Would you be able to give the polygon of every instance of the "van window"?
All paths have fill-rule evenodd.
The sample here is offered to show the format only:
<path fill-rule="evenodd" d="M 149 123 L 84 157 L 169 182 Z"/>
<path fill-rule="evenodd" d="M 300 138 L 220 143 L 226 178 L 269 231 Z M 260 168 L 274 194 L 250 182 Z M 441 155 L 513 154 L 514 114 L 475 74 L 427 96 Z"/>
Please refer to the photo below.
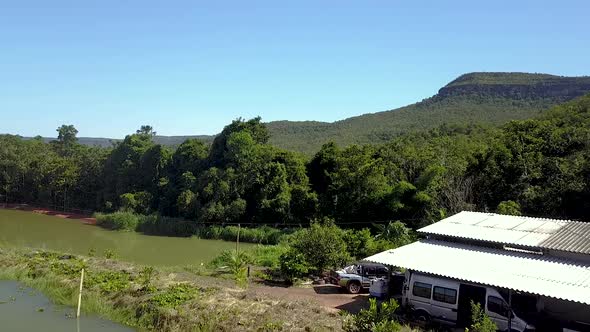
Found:
<path fill-rule="evenodd" d="M 380 277 L 384 277 L 388 276 L 388 272 L 387 268 L 383 267 L 377 267 L 377 276 Z"/>
<path fill-rule="evenodd" d="M 431 297 L 431 291 L 432 285 L 430 284 L 419 282 L 414 282 L 413 288 L 412 292 L 414 296 L 416 296 L 430 299 Z"/>
<path fill-rule="evenodd" d="M 487 307 L 488 311 L 491 312 L 498 314 L 505 317 L 508 317 L 509 310 L 504 300 L 494 296 L 488 296 Z"/>
<path fill-rule="evenodd" d="M 366 276 L 374 276 L 376 271 L 376 268 L 373 266 L 364 266 L 364 270 L 363 268 L 364 274 Z"/>
<path fill-rule="evenodd" d="M 433 295 L 433 299 L 437 301 L 452 304 L 456 304 L 456 299 L 457 291 L 454 289 L 447 288 L 435 286 L 434 289 Z"/>

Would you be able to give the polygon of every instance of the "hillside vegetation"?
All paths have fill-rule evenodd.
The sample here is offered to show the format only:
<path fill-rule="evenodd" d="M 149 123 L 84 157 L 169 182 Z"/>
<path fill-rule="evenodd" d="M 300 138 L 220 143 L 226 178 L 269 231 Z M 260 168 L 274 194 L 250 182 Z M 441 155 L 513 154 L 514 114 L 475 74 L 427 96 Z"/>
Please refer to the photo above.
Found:
<path fill-rule="evenodd" d="M 323 143 L 333 141 L 340 145 L 384 143 L 401 134 L 427 130 L 443 125 L 452 126 L 457 125 L 461 126 L 475 124 L 497 126 L 512 120 L 518 120 L 530 118 L 551 107 L 590 92 L 590 77 L 565 77 L 542 74 L 512 73 L 469 73 L 461 76 L 439 90 L 437 95 L 414 104 L 388 111 L 362 115 L 331 123 L 307 122 L 272 122 L 268 124 L 271 135 L 270 143 L 276 146 L 309 154 L 316 152 Z"/>
<path fill-rule="evenodd" d="M 346 227 L 369 227 L 376 222 L 403 220 L 407 226 L 414 228 L 462 210 L 505 211 L 550 217 L 587 218 L 590 198 L 590 94 L 558 106 L 533 119 L 512 121 L 499 128 L 487 128 L 475 125 L 441 126 L 430 130 L 397 136 L 385 143 L 343 146 L 332 143 L 325 144 L 311 159 L 269 144 L 269 129 L 258 119 L 232 121 L 209 146 L 196 139 L 187 140 L 175 149 L 154 143 L 152 127 L 144 126 L 112 148 L 87 147 L 77 143 L 75 127 L 65 125 L 59 128 L 59 139 L 49 144 L 37 139 L 27 141 L 11 135 L 0 136 L 0 193 L 2 201 L 73 207 L 110 212 L 122 209 L 141 214 L 157 213 L 173 218 L 153 219 L 165 223 L 153 225 L 154 230 L 183 229 L 190 230 L 193 224 L 308 225 L 311 220 L 329 218 Z"/>
<path fill-rule="evenodd" d="M 312 121 L 277 121 L 266 123 L 270 136 L 269 143 L 277 147 L 293 151 L 301 152 L 309 156 L 318 151 L 323 144 L 332 141 L 343 146 L 354 144 L 375 144 L 384 143 L 401 134 L 428 130 L 442 125 L 453 126 L 457 125 L 462 126 L 473 124 L 495 126 L 503 124 L 511 120 L 518 120 L 530 118 L 553 106 L 590 92 L 590 77 L 566 77 L 543 74 L 489 72 L 464 74 L 439 90 L 438 94 L 417 103 L 389 111 L 366 114 L 331 123 Z M 187 139 L 194 138 L 210 144 L 215 136 L 202 135 L 198 136 L 156 136 L 152 137 L 155 143 L 170 146 L 177 146 Z M 107 147 L 120 140 L 80 137 L 79 142 L 85 145 Z M 51 141 L 51 137 L 44 140 Z"/>

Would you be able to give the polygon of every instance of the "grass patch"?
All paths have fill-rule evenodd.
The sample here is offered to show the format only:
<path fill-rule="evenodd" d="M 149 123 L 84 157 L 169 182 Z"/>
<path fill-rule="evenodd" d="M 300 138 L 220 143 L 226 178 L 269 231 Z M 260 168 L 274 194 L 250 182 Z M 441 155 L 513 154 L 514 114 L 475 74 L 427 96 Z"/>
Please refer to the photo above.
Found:
<path fill-rule="evenodd" d="M 175 308 L 184 303 L 194 298 L 198 292 L 198 289 L 193 286 L 186 284 L 178 284 L 172 286 L 166 290 L 156 295 L 151 298 L 150 302 L 158 306 L 165 308 Z"/>
<path fill-rule="evenodd" d="M 285 301 L 259 294 L 255 289 L 239 289 L 226 280 L 204 276 L 197 276 L 177 268 L 157 269 L 103 258 L 75 256 L 52 252 L 0 247 L 0 279 L 16 280 L 42 293 L 57 304 L 73 307 L 77 304 L 80 270 L 84 266 L 86 272 L 81 312 L 97 314 L 104 318 L 143 330 L 166 331 L 257 331 L 273 330 L 283 323 L 291 330 L 338 331 L 341 327 L 341 318 L 318 309 L 316 305 L 289 300 Z"/>

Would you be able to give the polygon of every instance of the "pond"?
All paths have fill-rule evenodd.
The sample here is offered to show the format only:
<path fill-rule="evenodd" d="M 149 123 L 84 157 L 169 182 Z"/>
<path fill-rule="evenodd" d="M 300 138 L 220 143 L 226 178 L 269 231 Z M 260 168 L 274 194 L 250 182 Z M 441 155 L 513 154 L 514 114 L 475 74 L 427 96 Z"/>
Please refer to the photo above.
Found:
<path fill-rule="evenodd" d="M 80 319 L 75 319 L 75 308 L 60 306 L 52 304 L 50 300 L 35 290 L 24 286 L 18 282 L 0 280 L 0 322 L 2 331 L 57 331 L 88 332 L 109 331 L 113 332 L 124 331 L 134 331 L 132 329 L 95 316 L 81 315 Z"/>
<path fill-rule="evenodd" d="M 187 238 L 143 235 L 135 232 L 111 231 L 92 225 L 85 224 L 79 220 L 67 219 L 24 211 L 4 209 L 0 209 L 0 244 L 9 246 L 28 247 L 86 255 L 92 250 L 100 257 L 107 250 L 111 250 L 122 260 L 136 263 L 159 266 L 170 266 L 206 263 L 213 258 L 223 250 L 235 248 L 235 242 L 199 239 L 195 237 Z M 245 248 L 253 246 L 253 244 L 240 243 L 240 248 Z"/>

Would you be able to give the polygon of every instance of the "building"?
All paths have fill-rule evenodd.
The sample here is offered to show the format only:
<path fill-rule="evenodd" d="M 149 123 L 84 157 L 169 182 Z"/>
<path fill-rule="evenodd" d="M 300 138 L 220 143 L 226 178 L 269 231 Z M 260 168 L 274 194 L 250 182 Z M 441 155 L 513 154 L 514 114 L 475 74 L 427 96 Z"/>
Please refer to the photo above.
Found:
<path fill-rule="evenodd" d="M 366 258 L 365 260 L 437 276 L 494 287 L 534 300 L 534 308 L 539 314 L 548 315 L 564 321 L 582 322 L 590 324 L 590 223 L 571 221 L 503 215 L 473 212 L 462 212 L 418 230 L 424 239 L 396 249 L 388 250 Z"/>

